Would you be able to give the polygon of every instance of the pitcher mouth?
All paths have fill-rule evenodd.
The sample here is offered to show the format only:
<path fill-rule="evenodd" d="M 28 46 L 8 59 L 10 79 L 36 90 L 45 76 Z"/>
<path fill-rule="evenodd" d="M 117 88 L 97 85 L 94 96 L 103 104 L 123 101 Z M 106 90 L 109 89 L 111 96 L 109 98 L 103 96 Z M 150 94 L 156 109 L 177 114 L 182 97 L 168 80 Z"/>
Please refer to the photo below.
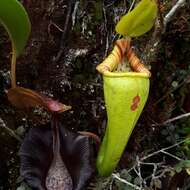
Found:
<path fill-rule="evenodd" d="M 113 72 L 107 71 L 103 73 L 102 72 L 103 76 L 113 78 L 129 77 L 140 78 L 138 77 L 143 78 L 150 78 L 150 74 L 143 72 Z"/>
<path fill-rule="evenodd" d="M 151 75 L 150 71 L 149 71 L 135 54 L 131 47 L 130 46 L 130 41 L 126 39 L 119 39 L 121 40 L 117 40 L 114 47 L 112 51 L 104 61 L 95 68 L 99 71 L 99 72 L 105 76 L 110 77 L 136 77 L 149 78 Z M 128 61 L 132 71 L 130 72 L 115 72 L 115 71 L 120 63 L 121 65 L 123 58 L 127 58 Z"/>

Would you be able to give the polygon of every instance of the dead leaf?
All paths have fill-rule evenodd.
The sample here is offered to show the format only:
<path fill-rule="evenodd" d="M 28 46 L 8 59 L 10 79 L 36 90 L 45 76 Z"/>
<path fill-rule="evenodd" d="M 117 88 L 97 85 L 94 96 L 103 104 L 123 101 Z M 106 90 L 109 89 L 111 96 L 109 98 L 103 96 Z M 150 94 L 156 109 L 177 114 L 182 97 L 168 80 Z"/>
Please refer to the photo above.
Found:
<path fill-rule="evenodd" d="M 41 106 L 45 108 L 47 110 L 51 112 L 54 112 L 61 113 L 70 109 L 71 109 L 71 106 L 68 106 L 61 103 L 38 93 L 32 90 L 26 88 L 20 87 L 17 87 L 9 89 L 7 95 L 8 95 L 8 99 L 12 104 L 18 108 L 23 109 L 28 109 L 32 107 Z"/>

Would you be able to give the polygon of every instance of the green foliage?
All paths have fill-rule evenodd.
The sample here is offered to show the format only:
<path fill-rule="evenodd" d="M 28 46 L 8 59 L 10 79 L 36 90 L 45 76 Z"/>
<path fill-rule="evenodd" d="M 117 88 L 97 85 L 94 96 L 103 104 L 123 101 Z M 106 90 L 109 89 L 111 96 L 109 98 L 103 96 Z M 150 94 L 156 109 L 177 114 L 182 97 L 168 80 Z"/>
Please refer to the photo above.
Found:
<path fill-rule="evenodd" d="M 184 169 L 189 169 L 190 167 L 190 160 L 183 160 L 179 162 L 175 167 L 176 172 L 178 172 L 178 173 L 182 171 Z"/>
<path fill-rule="evenodd" d="M 20 55 L 23 50 L 29 36 L 30 30 L 30 23 L 29 18 L 24 8 L 21 3 L 20 3 L 16 0 L 0 0 L 0 22 L 5 28 L 8 33 L 11 40 L 12 46 L 12 51 L 11 70 L 11 83 L 12 87 L 16 87 L 16 58 Z"/>
<path fill-rule="evenodd" d="M 142 0 L 132 11 L 123 16 L 116 26 L 116 32 L 124 36 L 131 37 L 136 37 L 141 35 L 145 33 L 151 29 L 155 21 L 157 14 L 157 6 L 155 0 Z"/>
<path fill-rule="evenodd" d="M 1 22 L 7 31 L 11 39 L 13 51 L 15 51 L 15 52 L 18 57 L 23 50 L 23 49 L 29 36 L 30 30 L 30 22 L 27 14 L 24 8 L 21 3 L 20 3 L 16 0 L 0 0 L 0 24 Z"/>
<path fill-rule="evenodd" d="M 174 167 L 175 172 L 178 173 L 182 172 L 182 170 L 185 170 L 190 176 L 190 132 L 189 121 L 190 120 L 186 119 L 187 121 L 186 123 L 182 122 L 178 122 L 176 125 L 170 124 L 166 125 L 168 126 L 162 130 L 161 131 L 161 135 L 163 135 L 165 140 L 170 143 L 175 143 L 181 140 L 182 139 L 184 139 L 184 141 L 181 145 L 176 147 L 176 148 L 172 154 L 174 154 L 178 157 L 182 159 L 182 160 L 177 163 Z"/>

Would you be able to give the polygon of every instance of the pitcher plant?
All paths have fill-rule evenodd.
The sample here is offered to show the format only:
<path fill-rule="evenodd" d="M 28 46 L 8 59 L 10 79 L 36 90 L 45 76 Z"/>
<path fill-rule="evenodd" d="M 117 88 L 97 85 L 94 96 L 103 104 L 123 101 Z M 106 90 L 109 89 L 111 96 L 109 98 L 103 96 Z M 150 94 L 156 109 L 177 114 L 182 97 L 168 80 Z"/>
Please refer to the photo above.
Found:
<path fill-rule="evenodd" d="M 107 176 L 111 174 L 116 167 L 125 148 L 132 132 L 146 103 L 149 92 L 149 79 L 151 75 L 149 71 L 138 58 L 130 46 L 131 37 L 137 37 L 142 35 L 150 30 L 154 24 L 157 16 L 157 4 L 155 0 L 141 0 L 131 12 L 133 2 L 127 14 L 123 16 L 117 24 L 115 29 L 117 33 L 124 37 L 123 39 L 117 40 L 115 46 L 110 54 L 101 64 L 97 66 L 97 70 L 103 75 L 104 96 L 107 113 L 107 126 L 104 138 L 99 150 L 96 164 L 98 172 L 100 176 Z"/>
<path fill-rule="evenodd" d="M 104 93 L 108 121 L 107 122 L 107 127 L 103 141 L 101 146 L 99 152 L 97 160 L 97 165 L 98 171 L 101 176 L 105 176 L 109 175 L 114 169 L 117 165 L 133 130 L 135 125 L 137 122 L 147 100 L 148 95 L 149 91 L 149 82 L 150 72 L 144 66 L 137 57 L 130 46 L 130 40 L 120 39 L 122 40 L 117 40 L 113 50 L 109 56 L 99 65 L 97 66 L 97 70 L 103 75 Z M 117 72 L 116 69 L 127 58 L 128 61 L 132 70 L 131 72 Z"/>

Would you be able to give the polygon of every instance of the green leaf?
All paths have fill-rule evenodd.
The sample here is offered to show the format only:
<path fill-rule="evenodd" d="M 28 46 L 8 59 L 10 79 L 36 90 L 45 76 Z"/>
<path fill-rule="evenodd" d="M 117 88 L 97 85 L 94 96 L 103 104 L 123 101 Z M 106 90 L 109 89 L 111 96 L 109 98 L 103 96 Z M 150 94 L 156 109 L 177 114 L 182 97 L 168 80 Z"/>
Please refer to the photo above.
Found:
<path fill-rule="evenodd" d="M 124 36 L 131 37 L 136 37 L 141 35 L 147 32 L 151 29 L 154 24 L 157 14 L 157 6 L 155 0 L 141 0 L 141 1 L 132 11 L 127 14 L 123 16 L 116 26 L 116 32 Z"/>
<path fill-rule="evenodd" d="M 29 36 L 30 30 L 30 23 L 29 18 L 24 8 L 21 3 L 20 3 L 16 0 L 0 0 L 0 24 L 1 22 L 7 31 L 11 39 L 13 51 L 13 53 L 16 52 L 16 56 L 18 57 L 23 50 Z"/>
<path fill-rule="evenodd" d="M 184 143 L 186 144 L 184 145 L 190 145 L 190 138 L 188 137 L 186 138 Z M 188 131 L 189 128 L 185 128 L 184 130 L 187 130 L 187 133 L 190 133 L 189 129 Z"/>
<path fill-rule="evenodd" d="M 177 165 L 176 163 L 175 169 L 177 173 L 181 172 L 183 168 L 184 169 L 189 169 L 190 167 L 190 160 L 184 160 L 180 161 Z"/>

